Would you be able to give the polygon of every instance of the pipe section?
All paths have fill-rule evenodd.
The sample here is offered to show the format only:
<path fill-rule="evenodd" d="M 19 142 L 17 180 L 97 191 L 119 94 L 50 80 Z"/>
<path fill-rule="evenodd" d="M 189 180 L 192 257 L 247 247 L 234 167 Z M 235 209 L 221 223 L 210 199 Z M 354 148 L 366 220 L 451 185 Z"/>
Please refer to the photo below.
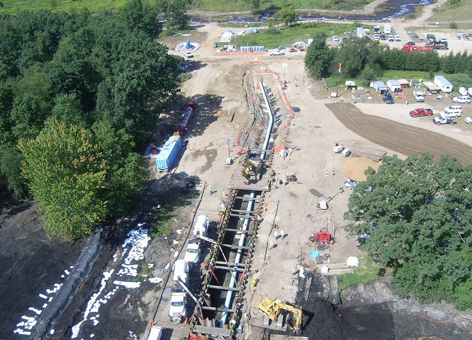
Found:
<path fill-rule="evenodd" d="M 229 288 L 234 288 L 236 285 L 236 278 L 238 273 L 237 269 L 239 264 L 241 260 L 243 249 L 238 249 L 235 259 L 231 279 L 229 284 Z M 250 219 L 249 215 L 253 208 L 255 195 L 254 190 L 250 195 L 251 200 L 249 201 L 248 206 L 246 210 L 247 214 L 243 226 L 243 230 L 248 230 L 251 218 Z M 230 309 L 233 296 L 233 291 L 228 291 L 224 305 L 226 309 Z M 240 235 L 239 246 L 244 246 L 245 243 L 246 233 L 241 233 Z M 228 313 L 224 311 L 220 320 L 222 325 L 226 324 Z"/>

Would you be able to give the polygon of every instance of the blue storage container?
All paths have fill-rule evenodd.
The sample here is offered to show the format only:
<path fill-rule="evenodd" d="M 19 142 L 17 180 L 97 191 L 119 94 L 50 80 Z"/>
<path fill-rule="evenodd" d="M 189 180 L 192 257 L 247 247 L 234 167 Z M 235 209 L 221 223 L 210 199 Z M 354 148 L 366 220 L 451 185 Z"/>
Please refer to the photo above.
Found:
<path fill-rule="evenodd" d="M 158 170 L 162 171 L 171 169 L 176 159 L 177 158 L 182 147 L 182 143 L 180 135 L 177 133 L 170 137 L 161 150 L 159 154 L 156 159 L 156 166 Z"/>

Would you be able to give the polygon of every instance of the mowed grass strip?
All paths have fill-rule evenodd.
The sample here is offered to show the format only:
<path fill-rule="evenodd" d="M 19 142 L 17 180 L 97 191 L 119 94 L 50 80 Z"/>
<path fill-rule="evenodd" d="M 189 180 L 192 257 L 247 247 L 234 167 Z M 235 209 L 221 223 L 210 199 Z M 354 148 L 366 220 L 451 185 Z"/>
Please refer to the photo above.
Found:
<path fill-rule="evenodd" d="M 102 9 L 115 9 L 123 6 L 128 1 L 124 0 L 3 0 L 3 8 L 0 7 L 0 12 L 15 13 L 22 10 L 36 10 L 43 9 L 55 11 L 62 11 L 79 10 L 86 7 L 92 13 L 98 12 Z M 330 0 L 298 0 L 296 4 L 297 8 L 310 9 L 352 10 L 355 9 L 361 9 L 367 4 L 374 0 L 347 0 L 334 2 Z M 250 11 L 254 10 L 250 4 L 246 2 L 231 0 L 222 1 L 218 0 L 201 0 L 193 4 L 190 9 L 194 10 L 218 12 L 245 11 Z M 287 0 L 276 0 L 269 3 L 261 3 L 259 10 L 265 10 L 271 8 L 277 9 L 287 7 Z M 150 0 L 151 5 L 155 3 L 155 0 Z"/>
<path fill-rule="evenodd" d="M 127 2 L 127 0 L 2 0 L 4 6 L 0 8 L 0 13 L 9 13 L 13 14 L 20 11 L 35 10 L 49 10 L 55 12 L 59 11 L 76 12 L 85 9 L 92 13 L 96 13 L 103 9 L 115 9 L 124 6 Z"/>

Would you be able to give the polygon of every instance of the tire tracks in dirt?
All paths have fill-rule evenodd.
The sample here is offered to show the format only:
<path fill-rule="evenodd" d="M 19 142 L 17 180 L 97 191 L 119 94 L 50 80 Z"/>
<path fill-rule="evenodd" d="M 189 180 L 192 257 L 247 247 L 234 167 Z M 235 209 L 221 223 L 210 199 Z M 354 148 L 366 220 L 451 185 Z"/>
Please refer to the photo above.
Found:
<path fill-rule="evenodd" d="M 472 147 L 458 140 L 436 133 L 423 129 L 411 127 L 411 126 L 375 116 L 363 114 L 355 105 L 347 103 L 334 103 L 325 105 L 331 110 L 337 119 L 343 123 L 346 127 L 360 136 L 369 140 L 374 143 L 404 155 L 409 156 L 422 152 L 427 152 L 433 154 L 437 159 L 443 154 L 447 154 L 455 158 L 465 166 L 472 165 Z"/>

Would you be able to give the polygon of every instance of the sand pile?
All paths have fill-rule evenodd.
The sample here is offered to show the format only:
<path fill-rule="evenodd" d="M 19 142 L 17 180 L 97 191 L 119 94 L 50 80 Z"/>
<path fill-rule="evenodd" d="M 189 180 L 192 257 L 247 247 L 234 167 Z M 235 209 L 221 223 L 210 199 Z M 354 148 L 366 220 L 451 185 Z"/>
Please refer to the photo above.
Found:
<path fill-rule="evenodd" d="M 351 157 L 346 160 L 341 167 L 341 173 L 348 178 L 358 181 L 366 181 L 366 176 L 364 173 L 364 171 L 371 167 L 375 170 L 377 170 L 381 164 L 381 162 L 376 162 L 368 158 L 364 157 Z"/>

